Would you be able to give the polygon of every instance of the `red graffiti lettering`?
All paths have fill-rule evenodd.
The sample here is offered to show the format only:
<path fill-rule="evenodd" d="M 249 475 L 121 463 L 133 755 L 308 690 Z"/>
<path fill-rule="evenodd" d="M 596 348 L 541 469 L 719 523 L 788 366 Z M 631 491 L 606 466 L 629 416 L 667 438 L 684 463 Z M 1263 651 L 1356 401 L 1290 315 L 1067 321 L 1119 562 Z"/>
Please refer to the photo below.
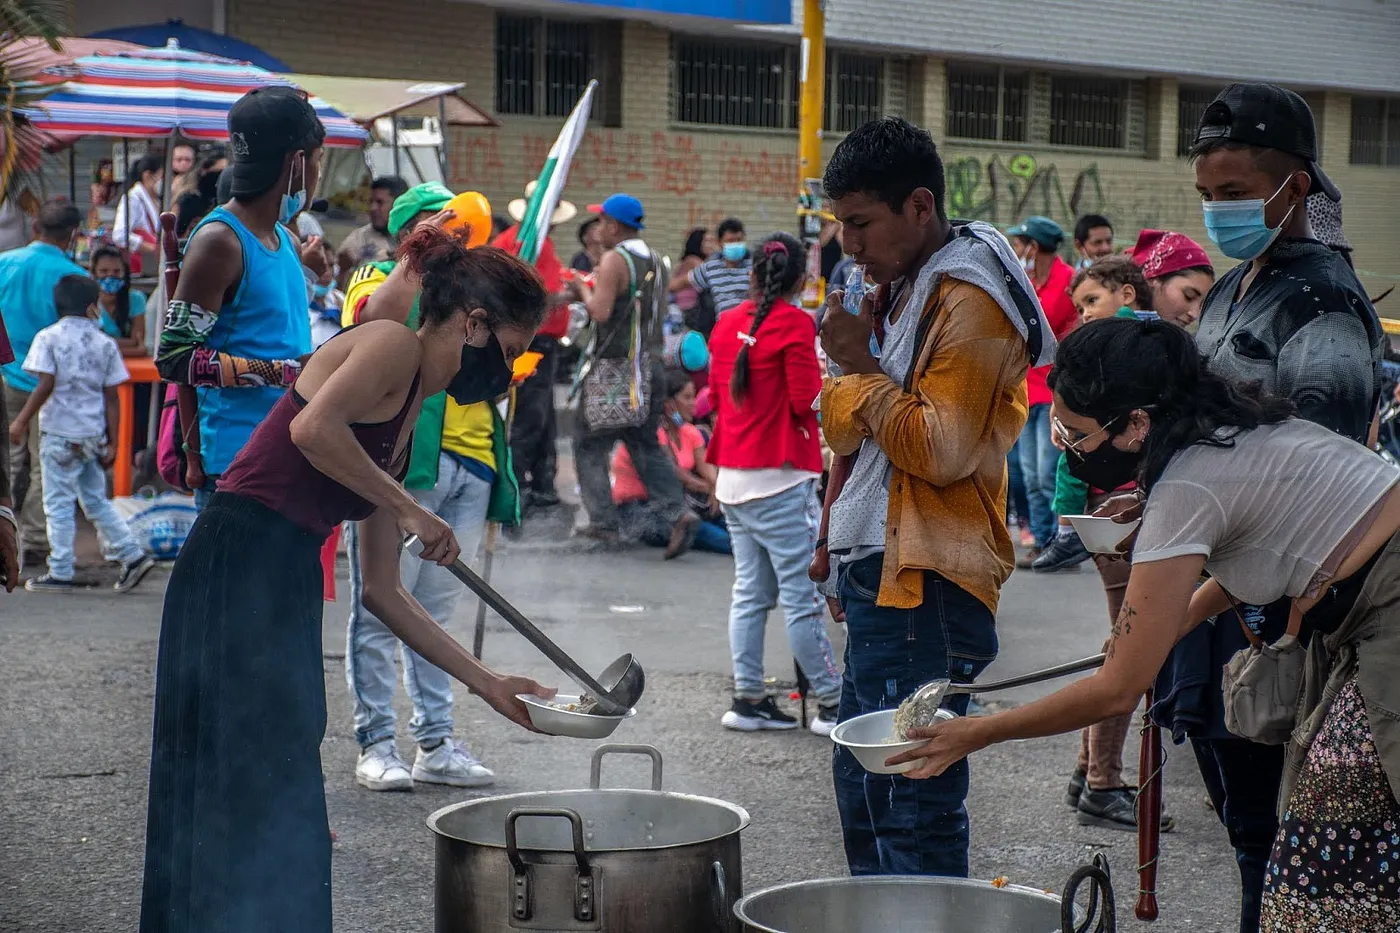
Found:
<path fill-rule="evenodd" d="M 451 177 L 456 183 L 476 187 L 499 186 L 505 184 L 505 166 L 500 156 L 496 134 L 492 133 L 477 135 L 458 134 L 452 147 L 449 158 L 449 166 Z"/>
<path fill-rule="evenodd" d="M 700 154 L 695 151 L 692 137 L 685 135 L 676 135 L 668 142 L 665 134 L 657 130 L 653 135 L 653 152 L 654 188 L 660 192 L 669 192 L 684 197 L 696 191 L 701 181 L 703 168 Z"/>
<path fill-rule="evenodd" d="M 723 186 L 726 191 L 741 191 L 774 198 L 796 197 L 799 162 L 796 154 L 774 156 L 766 151 L 760 151 L 756 155 L 747 153 L 742 147 L 721 141 L 721 151 Z"/>

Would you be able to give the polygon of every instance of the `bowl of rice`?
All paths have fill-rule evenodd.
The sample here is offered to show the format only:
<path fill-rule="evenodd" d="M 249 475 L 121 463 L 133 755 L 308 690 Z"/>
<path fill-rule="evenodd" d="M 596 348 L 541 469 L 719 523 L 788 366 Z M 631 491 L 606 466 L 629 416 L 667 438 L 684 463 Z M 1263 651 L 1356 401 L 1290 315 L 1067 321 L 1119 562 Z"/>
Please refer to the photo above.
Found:
<path fill-rule="evenodd" d="M 533 726 L 542 733 L 557 736 L 593 739 L 608 737 L 622 721 L 636 715 L 636 708 L 629 709 L 625 714 L 613 715 L 584 711 L 593 708 L 593 701 L 589 698 L 572 695 L 559 694 L 547 699 L 532 695 L 520 694 L 515 697 L 526 705 Z"/>
<path fill-rule="evenodd" d="M 850 750 L 864 768 L 872 774 L 897 774 L 907 772 L 922 764 L 923 758 L 891 767 L 885 764 L 886 759 L 896 754 L 919 747 L 925 740 L 901 741 L 894 728 L 895 707 L 862 715 L 839 724 L 831 734 L 832 741 Z M 940 709 L 935 713 L 939 722 L 955 719 L 956 714 L 946 709 Z"/>

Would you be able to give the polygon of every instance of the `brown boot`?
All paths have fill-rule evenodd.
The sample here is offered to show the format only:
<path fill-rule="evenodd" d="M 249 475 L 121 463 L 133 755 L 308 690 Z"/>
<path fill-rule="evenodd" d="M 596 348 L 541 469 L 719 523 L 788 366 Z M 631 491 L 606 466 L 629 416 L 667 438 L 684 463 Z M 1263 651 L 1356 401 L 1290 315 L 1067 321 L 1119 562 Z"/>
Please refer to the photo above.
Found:
<path fill-rule="evenodd" d="M 693 544 L 699 528 L 700 518 L 694 514 L 687 511 L 676 523 L 673 527 L 668 544 L 663 555 L 664 560 L 670 560 L 680 556 L 690 549 Z"/>

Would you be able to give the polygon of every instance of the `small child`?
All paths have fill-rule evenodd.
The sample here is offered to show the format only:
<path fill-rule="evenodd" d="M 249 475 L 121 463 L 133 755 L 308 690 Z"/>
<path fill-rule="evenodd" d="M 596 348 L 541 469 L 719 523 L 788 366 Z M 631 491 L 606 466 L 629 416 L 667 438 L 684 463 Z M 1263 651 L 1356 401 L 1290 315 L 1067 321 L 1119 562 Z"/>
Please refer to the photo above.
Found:
<path fill-rule="evenodd" d="M 66 275 L 53 290 L 59 321 L 37 332 L 23 366 L 38 377 L 38 386 L 10 426 L 11 440 L 25 437 L 30 420 L 39 413 L 41 433 L 40 454 L 47 533 L 50 545 L 48 572 L 25 583 L 28 591 L 71 592 L 74 587 L 75 500 L 80 502 L 85 515 L 96 527 L 105 545 L 105 557 L 121 563 L 121 572 L 113 588 L 122 593 L 135 587 L 154 565 L 107 497 L 105 469 L 114 462 L 118 412 L 117 386 L 129 379 L 118 345 L 100 329 L 99 285 L 87 276 Z"/>
<path fill-rule="evenodd" d="M 1115 317 L 1151 320 L 1158 318 L 1152 310 L 1152 291 L 1140 267 L 1127 255 L 1112 255 L 1098 260 L 1076 273 L 1071 283 L 1071 297 L 1083 323 Z M 1069 474 L 1066 456 L 1062 453 L 1058 461 L 1053 511 L 1059 518 L 1058 534 L 1031 566 L 1035 572 L 1054 572 L 1076 566 L 1091 557 L 1066 515 L 1084 515 L 1089 493 L 1088 485 Z"/>

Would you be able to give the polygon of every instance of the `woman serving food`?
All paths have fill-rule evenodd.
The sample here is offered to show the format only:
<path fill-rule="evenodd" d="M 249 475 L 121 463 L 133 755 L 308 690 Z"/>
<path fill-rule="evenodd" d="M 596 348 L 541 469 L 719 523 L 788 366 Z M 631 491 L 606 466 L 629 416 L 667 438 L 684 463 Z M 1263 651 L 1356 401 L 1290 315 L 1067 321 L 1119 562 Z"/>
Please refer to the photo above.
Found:
<path fill-rule="evenodd" d="M 232 463 L 183 546 L 167 589 L 159 643 L 141 931 L 330 931 L 331 848 L 319 751 L 326 721 L 322 643 L 322 542 L 343 520 L 359 520 L 364 604 L 415 652 L 464 683 L 497 711 L 526 729 L 531 721 L 515 694 L 555 695 L 527 678 L 500 675 L 483 666 L 451 638 L 399 584 L 402 536 L 416 534 L 425 544 L 422 558 L 445 565 L 460 552 L 449 525 L 419 504 L 402 486 L 412 429 L 424 399 L 445 390 L 463 405 L 493 399 L 508 390 L 512 362 L 528 345 L 544 313 L 546 293 L 535 271 L 498 248 L 472 249 L 439 228 L 448 211 L 424 223 L 400 246 L 400 261 L 383 291 L 411 302 L 421 286 L 420 326 L 416 333 L 392 321 L 375 321 L 345 330 L 317 351 Z"/>
<path fill-rule="evenodd" d="M 1127 592 L 1100 671 L 1032 704 L 992 716 L 961 719 L 912 732 L 927 743 L 890 759 L 890 764 L 924 759 L 908 777 L 932 777 L 969 754 L 997 742 L 1065 733 L 1134 709 L 1178 639 L 1205 620 L 1236 625 L 1234 603 L 1266 604 L 1288 595 L 1313 633 L 1280 802 L 1281 824 L 1267 870 L 1262 931 L 1289 931 L 1333 925 L 1351 931 L 1394 931 L 1400 923 L 1400 888 L 1393 860 L 1400 843 L 1400 550 L 1400 472 L 1361 445 L 1294 417 L 1288 403 L 1237 386 L 1207 372 L 1190 337 L 1171 324 L 1112 319 L 1086 325 L 1063 341 L 1049 379 L 1073 474 L 1101 489 L 1136 481 L 1146 497 Z M 1197 587 L 1203 570 L 1211 580 Z"/>

